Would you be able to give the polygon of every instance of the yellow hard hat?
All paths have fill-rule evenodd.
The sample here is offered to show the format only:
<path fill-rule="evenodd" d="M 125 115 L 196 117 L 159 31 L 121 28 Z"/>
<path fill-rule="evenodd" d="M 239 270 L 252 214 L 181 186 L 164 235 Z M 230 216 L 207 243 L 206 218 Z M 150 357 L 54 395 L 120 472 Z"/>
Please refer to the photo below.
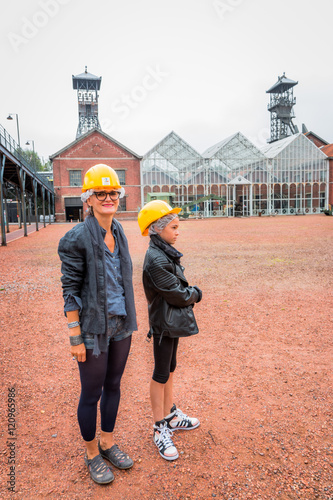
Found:
<path fill-rule="evenodd" d="M 86 192 L 90 189 L 101 189 L 108 188 L 121 189 L 121 188 L 118 176 L 114 169 L 104 164 L 97 164 L 89 169 L 86 173 L 84 179 L 83 187 L 82 188 L 82 192 Z"/>
<path fill-rule="evenodd" d="M 178 207 L 172 208 L 169 204 L 164 201 L 160 200 L 154 200 L 147 203 L 140 211 L 138 215 L 138 222 L 141 232 L 143 236 L 148 236 L 148 229 L 149 225 L 157 220 L 162 217 L 170 213 L 178 214 L 182 209 Z"/>

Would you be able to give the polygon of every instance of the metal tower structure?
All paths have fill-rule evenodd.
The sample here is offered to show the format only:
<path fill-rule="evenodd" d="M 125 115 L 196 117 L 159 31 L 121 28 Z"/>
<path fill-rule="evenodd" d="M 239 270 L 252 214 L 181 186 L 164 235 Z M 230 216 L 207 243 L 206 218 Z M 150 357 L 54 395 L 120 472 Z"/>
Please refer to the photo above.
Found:
<path fill-rule="evenodd" d="M 98 92 L 100 89 L 101 81 L 102 77 L 98 77 L 92 74 L 87 72 L 87 66 L 85 66 L 85 72 L 76 76 L 72 75 L 73 89 L 77 91 L 78 102 L 79 120 L 76 137 L 76 139 L 90 130 L 96 128 L 101 129 L 98 118 Z"/>
<path fill-rule="evenodd" d="M 292 120 L 295 116 L 293 111 L 293 107 L 296 102 L 296 98 L 293 97 L 293 87 L 298 84 L 298 82 L 288 79 L 284 72 L 282 77 L 278 76 L 278 81 L 268 90 L 265 92 L 270 94 L 270 102 L 268 105 L 268 109 L 271 114 L 271 135 L 267 142 L 270 143 L 284 138 L 291 135 L 298 133 L 298 127 L 294 124 Z"/>

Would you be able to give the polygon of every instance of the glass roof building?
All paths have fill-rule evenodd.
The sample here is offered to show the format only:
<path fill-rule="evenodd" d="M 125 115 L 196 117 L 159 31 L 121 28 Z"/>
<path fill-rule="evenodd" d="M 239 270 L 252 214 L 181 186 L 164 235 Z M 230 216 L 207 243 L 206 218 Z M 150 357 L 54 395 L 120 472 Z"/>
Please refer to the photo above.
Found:
<path fill-rule="evenodd" d="M 329 166 L 327 156 L 311 141 L 299 133 L 275 142 L 261 149 L 267 158 L 267 168 L 270 173 L 270 181 L 267 185 L 270 193 L 270 203 L 267 207 L 269 211 L 280 214 L 320 213 L 321 209 L 328 208 Z"/>
<path fill-rule="evenodd" d="M 302 134 L 298 133 L 270 144 L 260 149 L 239 132 L 216 144 L 200 154 L 175 133 L 171 132 L 144 156 L 141 165 L 141 173 L 142 205 L 152 199 L 164 199 L 174 205 L 183 206 L 184 216 L 195 217 L 236 216 L 270 215 L 274 214 L 287 215 L 305 213 L 318 213 L 328 206 L 328 157 L 314 144 Z"/>
<path fill-rule="evenodd" d="M 204 191 L 201 189 L 193 191 L 193 177 L 199 172 L 202 165 L 202 156 L 186 142 L 173 131 L 163 139 L 143 157 L 141 164 L 141 180 L 142 198 L 143 204 L 153 198 L 147 194 L 154 193 L 155 197 L 162 197 L 168 201 L 172 202 L 176 205 L 183 205 L 196 198 L 198 195 L 203 196 Z M 171 199 L 166 199 L 162 193 L 172 193 Z"/>

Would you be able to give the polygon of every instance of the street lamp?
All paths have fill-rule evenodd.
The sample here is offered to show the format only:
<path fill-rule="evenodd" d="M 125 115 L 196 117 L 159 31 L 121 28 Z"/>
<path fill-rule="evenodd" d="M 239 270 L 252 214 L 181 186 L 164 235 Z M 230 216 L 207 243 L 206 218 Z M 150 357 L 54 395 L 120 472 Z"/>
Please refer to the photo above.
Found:
<path fill-rule="evenodd" d="M 19 160 L 20 169 L 19 173 L 21 196 L 21 202 L 23 219 L 24 229 L 24 236 L 27 236 L 26 220 L 25 207 L 24 191 L 25 189 L 25 178 L 22 171 L 22 167 L 21 160 Z M 13 116 L 16 116 L 17 133 L 18 139 L 18 144 L 19 148 L 16 152 L 19 156 L 19 158 L 21 158 L 20 154 L 21 156 L 20 150 L 21 150 L 20 141 L 19 127 L 18 114 L 16 113 L 10 113 L 7 118 L 9 120 L 13 120 Z M 21 228 L 21 218 L 19 227 Z M 17 202 L 19 206 L 19 202 L 17 201 Z"/>
<path fill-rule="evenodd" d="M 36 169 L 35 160 L 35 153 L 34 140 L 27 140 L 27 142 L 25 144 L 29 146 L 30 144 L 31 143 L 32 143 L 33 151 L 32 164 L 35 171 L 38 169 Z M 31 224 L 31 197 L 29 197 L 29 224 Z M 36 213 L 36 217 L 37 219 L 37 215 Z M 37 229 L 38 231 L 38 226 Z"/>
<path fill-rule="evenodd" d="M 35 159 L 35 155 L 34 140 L 27 140 L 26 145 L 30 145 L 30 143 L 32 143 L 33 151 L 33 155 L 32 162 L 35 169 L 36 171 Z"/>
<path fill-rule="evenodd" d="M 18 140 L 18 144 L 20 148 L 20 140 L 19 129 L 18 114 L 14 113 L 10 113 L 7 118 L 7 120 L 13 120 L 13 117 L 15 114 L 16 118 L 17 130 Z"/>
<path fill-rule="evenodd" d="M 24 144 L 29 145 L 30 145 L 31 142 L 33 147 L 33 152 L 35 152 L 34 147 L 34 140 L 26 140 L 28 141 Z"/>

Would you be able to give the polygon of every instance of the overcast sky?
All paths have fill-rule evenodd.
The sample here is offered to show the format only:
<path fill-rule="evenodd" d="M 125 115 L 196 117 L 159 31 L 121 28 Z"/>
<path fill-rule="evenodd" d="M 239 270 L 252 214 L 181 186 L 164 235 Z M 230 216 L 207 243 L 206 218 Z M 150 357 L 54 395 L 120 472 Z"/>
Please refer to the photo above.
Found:
<path fill-rule="evenodd" d="M 239 130 L 257 145 L 264 145 L 269 134 L 270 117 L 267 107 L 269 96 L 266 92 L 285 71 L 287 78 L 300 82 L 294 89 L 296 123 L 301 130 L 302 123 L 329 142 L 333 142 L 332 118 L 333 114 L 332 92 L 333 80 L 331 19 L 333 12 L 333 2 L 328 0 L 305 1 L 301 0 L 190 0 L 20 0 L 10 2 L 2 1 L 1 37 L 1 81 L 0 123 L 16 139 L 16 122 L 6 120 L 8 113 L 19 113 L 21 145 L 33 138 L 38 153 L 46 159 L 75 139 L 78 117 L 76 92 L 72 88 L 72 75 L 82 74 L 86 65 L 89 72 L 102 77 L 99 99 L 99 118 L 103 130 L 136 153 L 143 155 L 172 130 L 177 133 L 201 153 L 210 146 Z"/>

